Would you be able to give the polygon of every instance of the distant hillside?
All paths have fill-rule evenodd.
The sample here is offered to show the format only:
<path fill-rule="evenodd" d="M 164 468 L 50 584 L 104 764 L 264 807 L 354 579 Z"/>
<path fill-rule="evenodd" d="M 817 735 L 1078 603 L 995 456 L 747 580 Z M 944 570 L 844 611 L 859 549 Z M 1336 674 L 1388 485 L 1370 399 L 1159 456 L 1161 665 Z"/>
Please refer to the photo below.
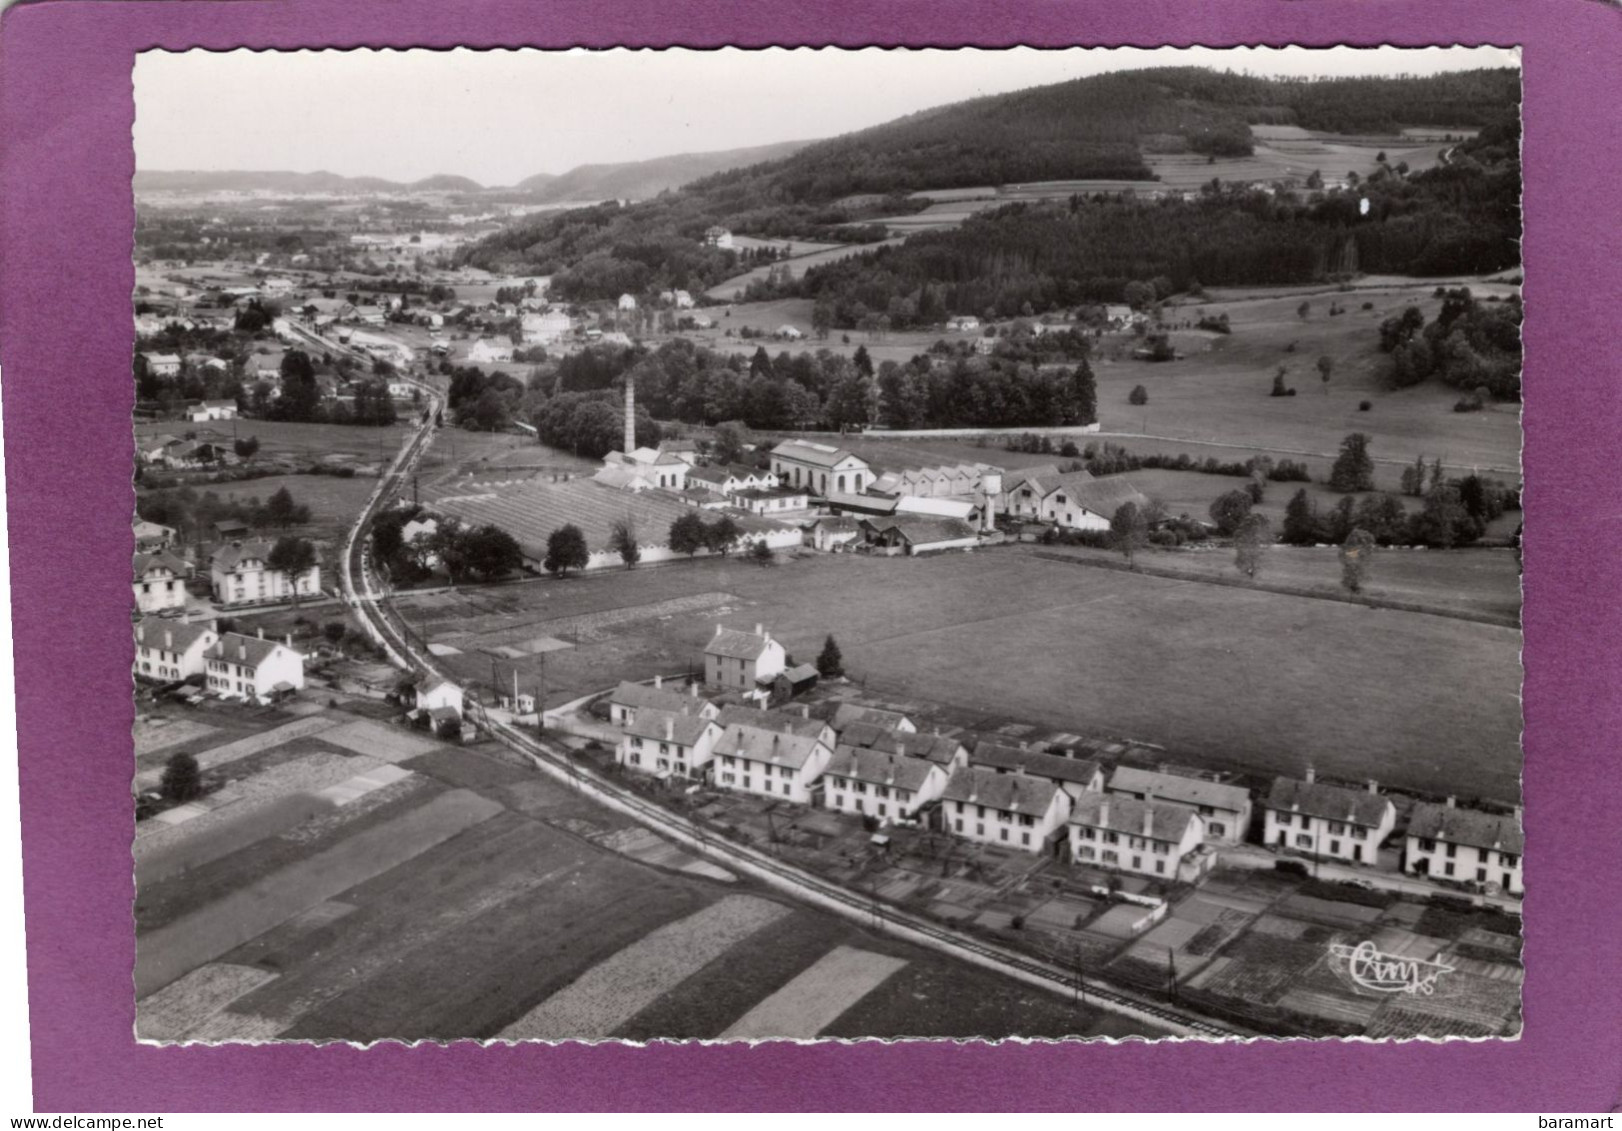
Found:
<path fill-rule="evenodd" d="M 560 176 L 525 179 L 518 187 L 530 191 L 540 202 L 590 202 L 612 199 L 645 199 L 727 170 L 787 157 L 813 143 L 806 141 L 794 141 L 731 150 L 673 155 L 634 162 L 581 165 Z"/>
<path fill-rule="evenodd" d="M 482 186 L 468 178 L 444 174 L 431 176 L 409 184 L 368 176 L 348 177 L 324 171 L 301 173 L 285 171 L 158 171 L 140 170 L 133 175 L 134 192 L 178 191 L 183 192 L 261 191 L 294 194 L 366 193 L 415 191 L 460 192 L 482 192 Z"/>

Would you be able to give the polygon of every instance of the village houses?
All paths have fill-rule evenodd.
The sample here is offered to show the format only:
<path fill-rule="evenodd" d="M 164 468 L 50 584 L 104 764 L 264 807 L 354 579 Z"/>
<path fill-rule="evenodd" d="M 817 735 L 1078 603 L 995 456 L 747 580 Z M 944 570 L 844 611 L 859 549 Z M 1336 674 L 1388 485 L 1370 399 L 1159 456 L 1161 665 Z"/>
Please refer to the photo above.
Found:
<path fill-rule="evenodd" d="M 154 553 L 137 553 L 133 560 L 134 573 L 133 586 L 135 602 L 139 611 L 144 614 L 185 607 L 187 595 L 184 580 L 187 569 L 186 563 L 167 550 Z"/>
<path fill-rule="evenodd" d="M 1101 766 L 1096 761 L 1070 758 L 1002 743 L 982 741 L 975 746 L 968 759 L 969 765 L 986 768 L 1002 774 L 1020 773 L 1045 779 L 1060 787 L 1075 801 L 1086 793 L 1098 793 L 1103 791 L 1104 776 Z"/>
<path fill-rule="evenodd" d="M 191 623 L 167 619 L 147 618 L 137 622 L 134 628 L 136 655 L 133 672 L 137 677 L 157 681 L 176 681 L 206 674 L 205 654 L 219 639 L 213 623 Z"/>
<path fill-rule="evenodd" d="M 1249 831 L 1252 807 L 1249 791 L 1239 786 L 1223 784 L 1203 779 L 1122 766 L 1115 770 L 1108 783 L 1108 793 L 1142 801 L 1151 797 L 1158 803 L 1188 808 L 1201 817 L 1207 842 L 1225 844 L 1240 844 Z"/>
<path fill-rule="evenodd" d="M 1051 839 L 1060 834 L 1071 810 L 1071 797 L 1051 781 L 1018 773 L 1001 774 L 988 768 L 969 766 L 952 772 L 943 795 L 943 814 L 948 831 L 967 840 L 1039 853 L 1043 852 Z"/>
<path fill-rule="evenodd" d="M 265 540 L 249 540 L 232 543 L 217 550 L 211 560 L 211 581 L 213 598 L 216 604 L 225 607 L 275 602 L 306 596 L 317 596 L 320 592 L 320 565 L 315 564 L 296 575 L 269 565 L 272 544 Z"/>
<path fill-rule="evenodd" d="M 133 522 L 132 531 L 137 552 L 148 553 L 169 548 L 176 541 L 176 530 L 172 527 L 143 520 Z"/>
<path fill-rule="evenodd" d="M 1156 799 L 1141 801 L 1128 797 L 1094 793 L 1077 800 L 1069 818 L 1069 844 L 1072 861 L 1169 880 L 1192 881 L 1215 865 L 1215 855 L 1203 847 L 1205 832 L 1200 816 L 1186 807 L 1163 804 Z"/>
<path fill-rule="evenodd" d="M 1371 781 L 1366 791 L 1316 782 L 1314 771 L 1308 768 L 1305 780 L 1277 777 L 1264 804 L 1264 844 L 1287 848 L 1311 856 L 1372 864 L 1376 862 L 1379 847 L 1393 829 L 1396 813 L 1392 802 L 1378 793 L 1377 783 Z"/>
<path fill-rule="evenodd" d="M 947 770 L 930 761 L 867 748 L 840 745 L 822 776 L 826 786 L 823 795 L 823 806 L 834 811 L 873 817 L 881 821 L 909 820 L 916 817 L 921 809 L 941 796 L 948 780 Z"/>
<path fill-rule="evenodd" d="M 785 649 L 758 623 L 753 634 L 717 626 L 714 636 L 707 642 L 704 653 L 705 683 L 711 686 L 753 693 L 761 683 L 768 683 L 787 667 Z"/>
<path fill-rule="evenodd" d="M 1519 810 L 1507 815 L 1460 808 L 1451 796 L 1445 804 L 1416 803 L 1408 822 L 1403 867 L 1406 872 L 1418 876 L 1488 886 L 1513 895 L 1523 895 L 1522 860 L 1525 845 Z"/>
<path fill-rule="evenodd" d="M 899 730 L 877 722 L 857 721 L 848 724 L 839 730 L 838 744 L 875 750 L 896 755 L 922 758 L 943 767 L 949 773 L 968 764 L 968 749 L 956 738 L 935 733 Z"/>
<path fill-rule="evenodd" d="M 194 423 L 235 419 L 239 412 L 235 400 L 204 400 L 186 407 L 185 414 L 187 420 Z"/>
<path fill-rule="evenodd" d="M 697 713 L 675 712 L 644 707 L 628 722 L 616 751 L 616 761 L 630 769 L 663 777 L 670 776 L 689 778 L 700 777 L 713 758 L 716 744 L 723 731 L 713 719 Z"/>
<path fill-rule="evenodd" d="M 437 675 L 423 675 L 412 686 L 412 704 L 415 711 L 426 712 L 452 710 L 459 718 L 464 710 L 464 691 L 458 684 Z"/>
<path fill-rule="evenodd" d="M 719 715 L 719 707 L 699 695 L 700 686 L 692 682 L 684 692 L 673 681 L 668 687 L 662 677 L 656 677 L 651 684 L 623 680 L 609 698 L 610 720 L 615 726 L 626 727 L 634 721 L 639 711 L 646 709 L 670 713 L 689 713 L 711 719 Z"/>
<path fill-rule="evenodd" d="M 205 652 L 208 688 L 221 694 L 233 694 L 263 698 L 290 693 L 304 686 L 304 656 L 292 648 L 290 636 L 285 643 L 265 637 L 249 636 L 233 632 L 222 635 Z"/>

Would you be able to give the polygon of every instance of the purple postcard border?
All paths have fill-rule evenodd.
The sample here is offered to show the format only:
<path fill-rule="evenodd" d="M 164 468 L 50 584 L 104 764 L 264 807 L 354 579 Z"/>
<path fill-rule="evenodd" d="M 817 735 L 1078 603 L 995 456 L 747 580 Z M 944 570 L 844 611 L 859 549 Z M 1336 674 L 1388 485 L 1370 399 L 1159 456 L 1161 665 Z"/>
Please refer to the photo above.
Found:
<path fill-rule="evenodd" d="M 744 4 L 399 0 L 64 3 L 15 5 L 0 21 L 0 317 L 34 1090 L 40 1111 L 740 1109 L 1401 1110 L 1612 1110 L 1622 1078 L 1622 881 L 1616 741 L 1622 682 L 1622 558 L 1601 518 L 1622 504 L 1616 467 L 1622 346 L 1612 327 L 1622 286 L 1622 132 L 1615 131 L 1622 9 L 1596 0 L 1318 0 L 1140 0 L 1120 4 L 834 3 L 775 0 Z M 132 57 L 143 48 L 663 45 L 1145 45 L 1488 43 L 1524 46 L 1526 195 L 1526 759 L 1528 915 L 1525 1034 L 1518 1042 L 1384 1045 L 1355 1043 L 1053 1045 L 924 1043 L 735 1047 L 303 1047 L 153 1049 L 133 1043 L 129 774 L 129 556 Z"/>

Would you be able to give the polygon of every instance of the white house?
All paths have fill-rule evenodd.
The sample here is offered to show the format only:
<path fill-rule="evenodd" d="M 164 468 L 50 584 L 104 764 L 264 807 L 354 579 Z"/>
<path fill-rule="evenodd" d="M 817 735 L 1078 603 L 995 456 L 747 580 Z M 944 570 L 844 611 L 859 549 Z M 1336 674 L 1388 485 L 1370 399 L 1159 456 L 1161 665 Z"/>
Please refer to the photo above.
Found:
<path fill-rule="evenodd" d="M 186 563 L 166 550 L 153 553 L 137 553 L 134 557 L 133 590 L 137 609 L 144 614 L 185 607 L 187 597 L 184 581 Z"/>
<path fill-rule="evenodd" d="M 722 730 L 713 719 L 697 714 L 642 708 L 626 727 L 616 751 L 616 761 L 630 769 L 663 777 L 670 776 L 689 778 L 701 776 L 711 761 Z"/>
<path fill-rule="evenodd" d="M 632 723 L 640 711 L 645 709 L 671 713 L 690 713 L 712 719 L 718 715 L 720 710 L 717 706 L 699 695 L 699 685 L 693 682 L 684 693 L 675 682 L 667 686 L 662 677 L 656 677 L 651 684 L 623 680 L 609 698 L 610 718 L 614 725 L 624 727 Z"/>
<path fill-rule="evenodd" d="M 807 510 L 810 504 L 809 495 L 805 488 L 757 488 L 740 490 L 732 496 L 736 505 L 758 516 L 772 516 Z"/>
<path fill-rule="evenodd" d="M 1249 791 L 1241 787 L 1192 777 L 1121 766 L 1113 772 L 1107 788 L 1108 793 L 1141 801 L 1152 799 L 1158 804 L 1181 806 L 1195 812 L 1203 821 L 1206 840 L 1213 843 L 1238 844 L 1246 838 L 1251 818 L 1252 804 Z"/>
<path fill-rule="evenodd" d="M 762 625 L 756 624 L 754 634 L 727 629 L 720 625 L 705 647 L 705 683 L 712 686 L 752 691 L 761 683 L 769 682 L 786 667 L 786 653 L 781 644 L 771 638 Z"/>
<path fill-rule="evenodd" d="M 792 733 L 800 737 L 812 738 L 833 750 L 838 741 L 835 729 L 824 720 L 812 717 L 808 707 L 802 706 L 796 710 L 764 709 L 738 705 L 730 705 L 720 709 L 716 721 L 724 728 L 742 724 L 756 730 Z"/>
<path fill-rule="evenodd" d="M 861 535 L 859 522 L 855 518 L 839 515 L 820 516 L 806 527 L 808 544 L 821 551 L 828 551 L 857 542 Z"/>
<path fill-rule="evenodd" d="M 712 783 L 721 788 L 779 798 L 800 804 L 811 804 L 812 788 L 832 758 L 832 750 L 820 740 L 782 730 L 765 730 L 741 723 L 727 725 L 715 745 L 712 772 Z"/>
<path fill-rule="evenodd" d="M 733 235 L 728 229 L 718 226 L 712 226 L 705 232 L 705 242 L 707 246 L 725 250 L 732 250 L 735 246 Z"/>
<path fill-rule="evenodd" d="M 239 413 L 235 400 L 204 400 L 187 407 L 186 414 L 187 421 L 196 422 L 220 421 L 235 419 Z"/>
<path fill-rule="evenodd" d="M 905 734 L 917 733 L 917 726 L 905 713 L 848 702 L 842 702 L 835 709 L 831 720 L 835 729 L 842 731 L 856 723 L 875 724 Z"/>
<path fill-rule="evenodd" d="M 922 807 L 940 797 L 948 780 L 948 774 L 941 766 L 925 759 L 901 756 L 872 749 L 842 745 L 837 748 L 824 773 L 823 806 L 831 810 L 873 817 L 885 821 L 914 818 Z"/>
<path fill-rule="evenodd" d="M 968 766 L 952 772 L 943 795 L 943 814 L 947 830 L 963 839 L 1036 853 L 1042 853 L 1051 839 L 1060 834 L 1071 810 L 1071 797 L 1051 781 L 1016 773 L 1000 774 L 988 768 Z"/>
<path fill-rule="evenodd" d="M 511 362 L 513 357 L 513 348 L 510 344 L 489 339 L 478 339 L 468 351 L 467 361 L 477 364 L 486 364 L 500 362 Z"/>
<path fill-rule="evenodd" d="M 1085 794 L 1102 792 L 1104 784 L 1103 768 L 1096 761 L 1070 758 L 1001 743 L 982 741 L 975 746 L 968 759 L 969 765 L 987 768 L 999 773 L 1021 773 L 1053 782 L 1077 801 Z"/>
<path fill-rule="evenodd" d="M 553 344 L 569 335 L 572 329 L 571 320 L 564 311 L 549 311 L 548 312 L 527 314 L 522 317 L 521 326 L 524 339 L 527 344 Z"/>
<path fill-rule="evenodd" d="M 779 486 L 778 478 L 772 471 L 759 469 L 741 464 L 728 464 L 691 468 L 687 477 L 689 483 L 706 487 L 720 494 L 730 496 L 746 490 L 773 489 Z"/>
<path fill-rule="evenodd" d="M 147 553 L 168 548 L 176 539 L 176 530 L 171 527 L 143 520 L 138 520 L 133 523 L 132 530 L 137 551 Z"/>
<path fill-rule="evenodd" d="M 208 688 L 220 693 L 262 697 L 290 692 L 304 687 L 304 656 L 291 648 L 291 637 L 285 642 L 227 632 L 205 651 Z"/>
<path fill-rule="evenodd" d="M 628 312 L 635 311 L 638 305 L 637 300 L 634 296 L 628 293 L 622 293 L 617 300 L 617 309 L 622 312 Z"/>
<path fill-rule="evenodd" d="M 774 336 L 784 340 L 801 340 L 804 336 L 803 332 L 796 327 L 790 324 L 782 324 L 775 332 Z"/>
<path fill-rule="evenodd" d="M 813 492 L 824 495 L 831 491 L 839 493 L 862 494 L 876 477 L 867 462 L 847 451 L 828 445 L 801 440 L 790 440 L 776 445 L 771 454 L 771 469 L 781 486 L 804 487 Z"/>
<path fill-rule="evenodd" d="M 174 354 L 150 354 L 145 356 L 149 373 L 162 377 L 178 375 L 181 367 L 181 360 L 179 356 Z"/>
<path fill-rule="evenodd" d="M 1286 847 L 1307 855 L 1359 863 L 1376 863 L 1379 846 L 1392 831 L 1396 819 L 1393 803 L 1378 793 L 1377 783 L 1370 781 L 1367 791 L 1315 782 L 1314 772 L 1309 767 L 1305 780 L 1277 777 L 1264 804 L 1264 845 Z"/>
<path fill-rule="evenodd" d="M 1415 805 L 1408 824 L 1403 869 L 1411 874 L 1486 886 L 1491 885 L 1504 892 L 1516 895 L 1524 894 L 1522 871 L 1524 839 L 1519 810 L 1510 816 L 1459 808 L 1451 796 L 1444 805 L 1423 802 Z"/>
<path fill-rule="evenodd" d="M 268 561 L 273 545 L 265 539 L 230 543 L 216 551 L 211 560 L 211 586 L 215 603 L 224 607 L 289 600 L 304 596 L 317 596 L 320 592 L 320 565 L 316 564 L 295 575 L 269 566 Z"/>
<path fill-rule="evenodd" d="M 1214 865 L 1215 855 L 1203 849 L 1205 831 L 1200 816 L 1186 807 L 1096 793 L 1077 799 L 1069 819 L 1069 844 L 1072 861 L 1163 879 L 1191 881 Z"/>
<path fill-rule="evenodd" d="M 446 708 L 453 709 L 459 717 L 464 711 L 464 693 L 462 688 L 453 682 L 436 675 L 425 675 L 418 678 L 412 688 L 414 709 L 429 712 Z"/>
<path fill-rule="evenodd" d="M 204 674 L 206 668 L 205 653 L 219 639 L 212 623 L 189 623 L 174 620 L 148 618 L 137 622 L 134 628 L 136 655 L 133 672 L 137 677 L 160 681 L 177 681 Z"/>
<path fill-rule="evenodd" d="M 949 319 L 945 328 L 950 332 L 970 332 L 979 330 L 981 326 L 980 320 L 973 316 L 962 316 Z"/>

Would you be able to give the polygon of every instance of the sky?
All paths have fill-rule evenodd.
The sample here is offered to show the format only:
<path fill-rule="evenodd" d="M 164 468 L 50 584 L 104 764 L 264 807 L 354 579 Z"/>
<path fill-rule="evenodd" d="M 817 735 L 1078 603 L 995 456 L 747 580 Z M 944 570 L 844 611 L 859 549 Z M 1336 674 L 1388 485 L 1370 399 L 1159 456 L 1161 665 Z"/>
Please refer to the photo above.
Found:
<path fill-rule="evenodd" d="M 409 181 L 441 172 L 467 176 L 487 186 L 509 185 L 535 173 L 561 173 L 580 165 L 837 136 L 933 106 L 1116 70 L 1169 65 L 1202 65 L 1262 75 L 1424 74 L 1492 66 L 1519 66 L 1515 51 L 1495 48 L 1382 48 L 888 50 L 794 49 L 741 50 L 455 51 L 142 52 L 135 61 L 136 167 L 145 170 L 317 170 Z"/>

